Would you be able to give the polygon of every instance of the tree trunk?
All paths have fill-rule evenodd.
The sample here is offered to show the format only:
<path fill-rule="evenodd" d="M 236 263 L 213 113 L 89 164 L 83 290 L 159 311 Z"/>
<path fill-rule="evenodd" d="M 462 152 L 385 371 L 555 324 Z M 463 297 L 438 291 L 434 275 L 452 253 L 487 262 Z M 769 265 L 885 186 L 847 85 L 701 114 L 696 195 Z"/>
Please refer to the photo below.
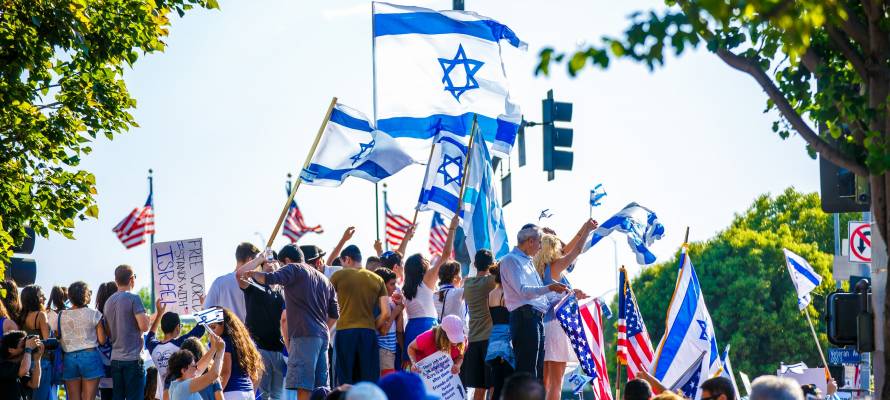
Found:
<path fill-rule="evenodd" d="M 870 176 L 872 210 L 874 225 L 873 234 L 871 279 L 872 285 L 872 305 L 875 316 L 875 329 L 876 349 L 873 359 L 873 365 L 875 397 L 884 400 L 890 400 L 890 391 L 883 386 L 890 378 L 890 372 L 887 368 L 890 363 L 890 352 L 885 351 L 890 347 L 890 326 L 886 317 L 890 314 L 890 296 L 886 296 L 887 269 L 890 259 L 887 255 L 890 242 L 890 225 L 888 225 L 888 192 L 890 175 L 884 174 Z"/>

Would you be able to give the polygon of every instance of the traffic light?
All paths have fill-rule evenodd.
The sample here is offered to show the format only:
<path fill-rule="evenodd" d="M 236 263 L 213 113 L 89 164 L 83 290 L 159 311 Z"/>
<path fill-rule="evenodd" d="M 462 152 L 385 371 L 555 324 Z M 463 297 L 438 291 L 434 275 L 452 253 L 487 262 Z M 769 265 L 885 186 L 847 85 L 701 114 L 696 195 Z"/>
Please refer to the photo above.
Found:
<path fill-rule="evenodd" d="M 35 260 L 30 258 L 16 257 L 12 257 L 6 267 L 6 278 L 11 278 L 20 287 L 35 283 L 36 279 L 36 273 L 37 265 Z M 35 243 L 35 232 L 30 228 L 26 228 L 27 235 L 22 244 L 18 246 L 13 247 L 13 253 L 20 255 L 26 255 L 30 254 L 34 251 Z"/>
<path fill-rule="evenodd" d="M 822 210 L 828 213 L 861 212 L 866 212 L 870 210 L 870 188 L 866 177 L 861 177 L 846 169 L 837 166 L 820 155 L 820 192 Z"/>
<path fill-rule="evenodd" d="M 870 285 L 868 280 L 861 280 L 856 286 L 856 293 L 850 293 L 837 291 L 828 295 L 826 301 L 826 310 L 827 334 L 829 342 L 838 346 L 857 346 L 858 352 L 874 352 L 874 316 L 870 309 L 871 299 Z"/>
<path fill-rule="evenodd" d="M 573 163 L 573 153 L 568 150 L 560 150 L 556 147 L 571 148 L 573 139 L 573 130 L 569 128 L 562 128 L 555 126 L 555 122 L 570 122 L 572 117 L 572 103 L 554 101 L 552 88 L 547 94 L 547 98 L 542 101 L 543 149 L 543 168 L 548 174 L 548 181 L 554 179 L 554 170 L 571 170 Z"/>

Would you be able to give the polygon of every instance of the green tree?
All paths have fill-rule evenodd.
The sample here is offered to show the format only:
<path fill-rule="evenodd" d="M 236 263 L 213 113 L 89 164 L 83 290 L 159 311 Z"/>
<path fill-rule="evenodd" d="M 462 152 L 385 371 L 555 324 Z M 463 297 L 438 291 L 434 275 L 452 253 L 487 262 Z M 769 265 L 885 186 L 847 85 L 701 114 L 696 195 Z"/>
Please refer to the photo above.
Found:
<path fill-rule="evenodd" d="M 163 51 L 170 22 L 168 15 L 175 10 L 180 16 L 194 7 L 217 8 L 217 0 L 2 0 L 0 4 L 0 227 L 0 267 L 10 255 L 12 244 L 22 243 L 27 225 L 44 237 L 52 230 L 72 239 L 76 220 L 98 216 L 96 180 L 93 174 L 78 168 L 81 158 L 92 151 L 91 142 L 101 135 L 109 139 L 137 125 L 131 113 L 137 103 L 128 92 L 123 77 L 125 67 L 134 65 L 140 55 Z"/>
<path fill-rule="evenodd" d="M 790 188 L 775 197 L 760 195 L 745 213 L 736 215 L 729 228 L 707 241 L 689 244 L 689 253 L 702 287 L 707 306 L 714 322 L 720 351 L 729 342 L 732 346 L 731 357 L 735 371 L 743 371 L 753 376 L 774 373 L 780 362 L 792 363 L 802 361 L 813 366 L 822 364 L 804 315 L 798 310 L 796 293 L 788 273 L 782 249 L 787 248 L 807 259 L 824 280 L 816 290 L 808 311 L 818 332 L 824 332 L 824 322 L 820 316 L 824 314 L 825 296 L 834 290 L 835 283 L 831 276 L 833 223 L 832 216 L 821 211 L 817 193 L 803 194 Z M 642 314 L 655 347 L 664 332 L 666 311 L 677 279 L 678 260 L 676 256 L 670 260 L 645 269 L 631 282 Z M 614 346 L 610 345 L 607 357 L 611 368 L 615 365 Z M 606 335 L 615 343 L 614 324 L 607 324 Z M 819 335 L 823 348 L 829 347 L 824 333 Z M 845 215 L 844 222 L 853 216 Z"/>
<path fill-rule="evenodd" d="M 143 287 L 139 289 L 138 294 L 143 305 L 146 310 L 154 310 L 153 305 L 151 299 L 151 293 L 149 287 Z"/>
<path fill-rule="evenodd" d="M 750 76 L 767 95 L 766 111 L 776 110 L 779 116 L 771 129 L 785 139 L 794 131 L 806 141 L 809 154 L 813 157 L 817 154 L 869 180 L 872 212 L 885 246 L 890 240 L 890 127 L 890 2 L 875 0 L 721 0 L 665 0 L 666 10 L 634 13 L 630 18 L 630 25 L 619 37 L 604 37 L 596 44 L 569 54 L 547 47 L 541 51 L 537 73 L 548 74 L 552 62 L 565 62 L 572 76 L 589 64 L 607 69 L 612 58 L 625 58 L 644 63 L 651 69 L 663 64 L 668 52 L 679 56 L 687 49 L 701 45 L 729 66 Z M 885 368 L 878 378 L 878 389 L 890 376 L 890 368 Z M 882 308 L 884 316 L 890 315 L 890 296 L 886 296 Z M 878 365 L 890 365 L 890 350 Z M 885 348 L 890 348 L 890 333 L 883 336 Z M 890 389 L 878 395 L 890 400 Z"/>

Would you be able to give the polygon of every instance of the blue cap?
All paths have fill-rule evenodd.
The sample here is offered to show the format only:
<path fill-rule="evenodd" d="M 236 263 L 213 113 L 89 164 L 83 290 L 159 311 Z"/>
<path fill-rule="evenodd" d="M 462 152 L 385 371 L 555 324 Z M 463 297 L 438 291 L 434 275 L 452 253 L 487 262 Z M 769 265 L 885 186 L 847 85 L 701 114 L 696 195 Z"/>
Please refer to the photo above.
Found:
<path fill-rule="evenodd" d="M 435 400 L 440 398 L 437 396 L 428 394 L 425 386 L 419 375 L 412 373 L 398 371 L 385 376 L 379 380 L 378 385 L 386 394 L 389 400 Z"/>

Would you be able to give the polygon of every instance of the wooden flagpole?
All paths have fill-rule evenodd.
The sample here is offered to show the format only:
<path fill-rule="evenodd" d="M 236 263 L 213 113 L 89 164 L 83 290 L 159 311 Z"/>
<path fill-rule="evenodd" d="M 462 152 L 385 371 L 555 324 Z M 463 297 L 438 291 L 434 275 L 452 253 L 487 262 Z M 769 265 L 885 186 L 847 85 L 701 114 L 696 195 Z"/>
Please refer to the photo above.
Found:
<path fill-rule="evenodd" d="M 323 121 L 319 129 L 301 170 L 297 175 L 297 179 L 294 185 L 269 238 L 266 245 L 266 248 L 271 248 L 273 242 L 279 231 L 297 191 L 302 181 L 302 170 L 307 168 L 312 159 L 329 120 L 333 110 L 337 102 L 337 98 L 333 97 L 324 117 Z"/>
<path fill-rule="evenodd" d="M 820 343 L 819 342 L 817 334 L 815 330 L 809 314 L 806 309 L 802 311 L 806 316 L 807 320 L 818 349 L 821 360 L 822 361 L 827 382 L 830 378 L 830 374 L 828 370 L 828 364 Z"/>
<path fill-rule="evenodd" d="M 436 142 L 434 138 L 428 158 L 427 167 L 427 171 L 429 171 L 429 165 L 431 162 L 432 157 L 436 146 Z M 418 215 L 419 211 L 415 206 L 415 212 L 412 221 L 412 225 L 416 224 L 416 222 Z M 425 184 L 426 177 L 425 175 L 424 182 Z M 420 190 L 423 190 L 423 186 L 422 184 L 422 189 Z"/>
<path fill-rule="evenodd" d="M 472 157 L 472 151 L 475 139 L 477 128 L 477 114 L 474 114 L 470 137 L 467 152 L 466 160 L 463 173 L 460 193 L 458 199 L 458 207 L 455 212 L 459 214 L 463 206 L 463 197 L 468 179 L 467 180 L 467 175 L 471 161 Z"/>

